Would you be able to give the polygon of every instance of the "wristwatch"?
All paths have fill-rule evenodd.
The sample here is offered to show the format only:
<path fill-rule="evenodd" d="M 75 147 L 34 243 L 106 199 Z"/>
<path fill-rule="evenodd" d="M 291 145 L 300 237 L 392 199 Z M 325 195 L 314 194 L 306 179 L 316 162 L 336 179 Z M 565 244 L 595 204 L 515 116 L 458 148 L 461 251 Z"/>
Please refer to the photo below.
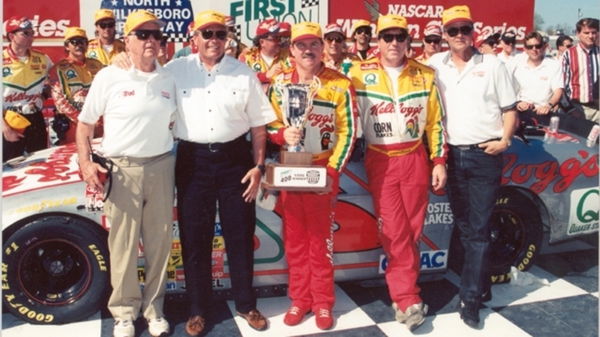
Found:
<path fill-rule="evenodd" d="M 263 174 L 264 176 L 266 169 L 266 168 L 264 164 L 259 164 L 255 166 L 257 167 L 255 168 L 258 168 L 260 171 L 262 176 Z"/>

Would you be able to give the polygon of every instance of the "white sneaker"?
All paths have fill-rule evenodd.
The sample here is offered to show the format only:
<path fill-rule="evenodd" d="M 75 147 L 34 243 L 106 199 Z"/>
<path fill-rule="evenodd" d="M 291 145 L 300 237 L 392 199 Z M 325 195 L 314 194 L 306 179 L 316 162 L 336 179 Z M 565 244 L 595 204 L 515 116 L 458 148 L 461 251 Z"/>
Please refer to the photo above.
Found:
<path fill-rule="evenodd" d="M 396 303 L 393 303 L 393 307 L 396 312 L 395 317 L 397 321 L 401 323 L 405 323 L 408 329 L 412 332 L 417 328 L 424 323 L 426 315 L 428 311 L 428 305 L 421 303 L 414 304 L 407 308 L 405 312 L 403 312 L 397 307 Z"/>
<path fill-rule="evenodd" d="M 161 317 L 159 318 L 149 319 L 148 322 L 148 329 L 151 336 L 155 337 L 159 337 L 165 334 L 165 335 L 169 333 L 169 324 L 168 322 L 165 318 Z"/>
<path fill-rule="evenodd" d="M 135 333 L 135 328 L 132 321 L 130 320 L 116 320 L 115 323 L 113 330 L 113 337 L 134 337 Z"/>

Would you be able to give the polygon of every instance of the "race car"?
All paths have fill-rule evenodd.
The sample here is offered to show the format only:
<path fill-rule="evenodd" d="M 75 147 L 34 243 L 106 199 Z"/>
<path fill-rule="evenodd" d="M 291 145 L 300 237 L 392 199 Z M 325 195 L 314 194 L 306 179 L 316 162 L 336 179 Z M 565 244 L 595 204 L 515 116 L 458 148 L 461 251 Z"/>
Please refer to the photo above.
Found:
<path fill-rule="evenodd" d="M 110 286 L 109 271 L 109 256 L 106 240 L 110 225 L 102 213 L 102 201 L 90 202 L 86 195 L 86 188 L 78 173 L 76 148 L 73 144 L 41 151 L 5 164 L 3 178 L 3 215 L 2 297 L 5 308 L 25 321 L 42 324 L 58 324 L 81 320 L 98 311 L 105 303 Z M 549 118 L 533 118 L 533 122 L 521 128 L 520 137 L 516 137 L 506 154 L 501 187 L 491 221 L 491 238 L 492 282 L 508 281 L 510 265 L 526 271 L 540 252 L 544 232 L 553 243 L 598 231 L 598 214 L 600 202 L 598 182 L 598 143 L 594 136 L 600 127 L 569 120 L 568 116 L 561 116 L 561 129 L 548 128 Z M 361 146 L 357 146 L 358 151 L 341 176 L 339 195 L 335 213 L 334 251 L 335 281 L 367 280 L 382 277 L 386 267 L 386 258 L 379 241 L 375 217 L 361 156 Z M 430 195 L 421 243 L 421 281 L 441 279 L 450 265 L 460 269 L 462 254 L 448 200 L 444 191 Z M 254 259 L 254 287 L 281 286 L 287 284 L 287 268 L 283 252 L 281 212 L 278 206 L 271 210 L 257 207 Z M 230 288 L 227 259 L 218 217 L 215 222 L 212 260 L 213 287 L 218 290 Z M 168 275 L 167 291 L 173 293 L 186 291 L 176 212 L 174 207 L 173 240 Z M 139 281 L 144 286 L 143 248 L 140 244 Z"/>

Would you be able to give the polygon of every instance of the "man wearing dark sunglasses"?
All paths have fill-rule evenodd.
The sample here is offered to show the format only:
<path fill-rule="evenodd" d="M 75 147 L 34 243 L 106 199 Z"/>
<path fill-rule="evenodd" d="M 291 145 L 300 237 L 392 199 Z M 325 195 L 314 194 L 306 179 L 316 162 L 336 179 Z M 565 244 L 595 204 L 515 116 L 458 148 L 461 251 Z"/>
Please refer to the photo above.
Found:
<path fill-rule="evenodd" d="M 545 50 L 547 45 L 543 37 L 540 33 L 534 31 L 526 35 L 524 40 L 525 51 L 527 58 L 518 61 L 515 65 L 515 69 L 513 74 L 515 81 L 515 89 L 518 101 L 517 110 L 523 112 L 530 110 L 539 115 L 546 115 L 551 111 L 556 111 L 558 108 L 558 103 L 562 95 L 564 86 L 563 82 L 561 66 L 559 62 L 553 59 L 545 57 Z"/>
<path fill-rule="evenodd" d="M 265 90 L 266 90 L 273 77 L 291 67 L 292 65 L 291 61 L 286 50 L 281 50 L 280 37 L 280 24 L 275 18 L 270 18 L 260 22 L 256 29 L 256 34 L 253 40 L 253 47 L 244 52 L 239 56 L 239 60 L 247 64 L 251 69 L 255 71 Z"/>
<path fill-rule="evenodd" d="M 125 46 L 124 43 L 116 38 L 115 16 L 112 10 L 108 9 L 101 9 L 95 12 L 95 25 L 97 38 L 89 41 L 88 50 L 86 56 L 90 58 L 96 59 L 105 65 L 110 65 L 114 56 L 125 50 Z"/>
<path fill-rule="evenodd" d="M 444 187 L 446 179 L 445 163 L 447 152 L 444 128 L 442 122 L 443 112 L 433 69 L 405 56 L 409 41 L 408 24 L 404 17 L 393 14 L 380 16 L 377 23 L 378 35 L 379 58 L 352 65 L 349 75 L 356 87 L 359 106 L 359 113 L 367 146 L 365 165 L 374 207 L 380 228 L 380 238 L 388 259 L 385 275 L 390 297 L 397 322 L 404 323 L 411 332 L 424 323 L 428 308 L 420 296 L 420 289 L 417 284 L 420 270 L 419 239 L 422 233 L 430 189 L 438 190 Z M 429 156 L 423 141 L 426 136 Z"/>
<path fill-rule="evenodd" d="M 9 109 L 25 118 L 31 124 L 24 129 L 20 125 L 8 123 L 4 118 L 0 119 L 3 133 L 3 162 L 16 157 L 39 150 L 48 148 L 48 135 L 44 119 L 41 111 L 43 102 L 49 95 L 49 90 L 47 79 L 48 71 L 52 66 L 52 62 L 48 56 L 31 48 L 34 38 L 33 24 L 27 17 L 10 17 L 6 23 L 6 37 L 9 42 L 3 52 L 3 118 Z"/>
<path fill-rule="evenodd" d="M 87 50 L 88 42 L 86 31 L 79 27 L 68 27 L 65 32 L 64 43 L 65 49 L 67 53 L 67 57 L 59 61 L 49 72 L 52 97 L 56 108 L 55 122 L 53 122 L 53 128 L 57 135 L 59 144 L 67 144 L 75 142 L 75 135 L 77 120 L 95 74 L 105 66 L 96 59 L 87 58 L 85 54 Z M 101 125 L 96 129 L 95 137 L 102 137 L 102 132 Z M 68 125 L 61 126 L 59 122 L 68 122 Z"/>
<path fill-rule="evenodd" d="M 481 301 L 491 299 L 489 265 L 490 228 L 489 221 L 500 185 L 503 163 L 502 153 L 508 149 L 517 124 L 516 99 L 511 77 L 502 62 L 494 55 L 480 54 L 473 46 L 473 21 L 468 6 L 453 6 L 442 12 L 443 35 L 451 50 L 433 55 L 429 64 L 437 71 L 438 84 L 446 105 L 446 128 L 450 150 L 448 158 L 448 186 L 447 190 L 455 224 L 460 230 L 462 243 L 465 251 L 463 268 L 461 274 L 459 313 L 464 323 L 473 328 L 479 328 L 479 308 Z"/>
<path fill-rule="evenodd" d="M 174 127 L 174 136 L 180 140 L 177 150 L 176 177 L 178 217 L 185 269 L 186 293 L 190 303 L 188 320 L 185 326 L 186 332 L 192 336 L 198 336 L 204 329 L 206 320 L 214 309 L 212 302 L 211 252 L 214 233 L 217 200 L 219 205 L 219 214 L 223 232 L 231 282 L 231 289 L 237 313 L 255 330 L 264 330 L 268 328 L 267 319 L 256 309 L 256 296 L 252 287 L 253 275 L 254 234 L 256 222 L 255 211 L 255 200 L 264 170 L 265 145 L 267 135 L 265 125 L 276 118 L 255 74 L 243 63 L 225 54 L 227 31 L 225 15 L 208 9 L 197 14 L 194 20 L 194 40 L 199 52 L 169 62 L 166 67 L 178 80 L 177 101 L 179 108 Z M 249 132 L 251 136 L 251 144 L 245 139 Z"/>
<path fill-rule="evenodd" d="M 354 54 L 361 60 L 368 60 L 374 58 L 378 56 L 378 49 L 375 47 L 371 47 L 370 43 L 372 38 L 372 31 L 371 24 L 368 20 L 359 19 L 355 20 L 351 30 L 351 34 L 354 44 L 348 47 L 348 52 Z"/>
<path fill-rule="evenodd" d="M 345 52 L 345 35 L 342 29 L 342 27 L 335 23 L 331 23 L 326 26 L 324 33 L 324 41 L 325 45 L 323 59 L 326 66 L 332 69 L 339 71 L 344 74 L 347 75 L 353 61 L 359 61 L 360 59 L 354 54 Z"/>
<path fill-rule="evenodd" d="M 113 162 L 111 191 L 104 205 L 104 212 L 111 227 L 108 238 L 112 292 L 108 302 L 108 308 L 115 320 L 113 337 L 135 337 L 134 322 L 141 312 L 148 325 L 148 333 L 154 337 L 163 336 L 169 333 L 169 324 L 164 316 L 163 308 L 172 237 L 174 193 L 174 174 L 173 137 L 169 126 L 174 117 L 177 107 L 176 102 L 175 77 L 158 65 L 157 58 L 161 35 L 160 30 L 165 24 L 149 11 L 139 10 L 129 13 L 124 26 L 125 42 L 132 67 L 124 69 L 111 65 L 99 71 L 93 82 L 78 120 L 76 140 L 81 175 L 89 188 L 102 193 L 104 188 L 98 177 L 98 173 L 106 173 L 105 169 L 90 159 L 91 144 L 96 124 L 102 116 L 105 127 L 102 143 L 103 154 Z M 144 288 L 140 289 L 137 269 L 138 249 L 141 238 L 143 243 L 145 277 Z"/>
<path fill-rule="evenodd" d="M 427 65 L 431 56 L 441 51 L 442 33 L 441 28 L 438 23 L 431 22 L 428 23 L 423 32 L 424 37 L 422 43 L 422 47 L 423 51 L 422 54 L 416 57 L 415 60 Z"/>

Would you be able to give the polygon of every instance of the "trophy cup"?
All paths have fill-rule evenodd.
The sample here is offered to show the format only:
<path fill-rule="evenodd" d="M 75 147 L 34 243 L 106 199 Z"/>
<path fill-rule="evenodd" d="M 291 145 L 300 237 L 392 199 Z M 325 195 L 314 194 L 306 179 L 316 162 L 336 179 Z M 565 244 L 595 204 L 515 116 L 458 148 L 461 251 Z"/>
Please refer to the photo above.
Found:
<path fill-rule="evenodd" d="M 304 131 L 308 115 L 311 111 L 313 106 L 313 100 L 321 86 L 320 80 L 315 76 L 310 83 L 302 84 L 289 83 L 285 84 L 278 84 L 274 87 L 281 95 L 281 106 L 284 125 L 298 128 L 302 135 L 301 140 L 296 144 L 288 144 L 286 148 L 280 152 L 280 158 L 279 163 L 266 165 L 266 177 L 265 188 L 276 190 L 307 191 L 327 191 L 326 182 L 327 176 L 325 166 L 312 165 L 312 153 L 306 152 L 303 145 Z"/>

